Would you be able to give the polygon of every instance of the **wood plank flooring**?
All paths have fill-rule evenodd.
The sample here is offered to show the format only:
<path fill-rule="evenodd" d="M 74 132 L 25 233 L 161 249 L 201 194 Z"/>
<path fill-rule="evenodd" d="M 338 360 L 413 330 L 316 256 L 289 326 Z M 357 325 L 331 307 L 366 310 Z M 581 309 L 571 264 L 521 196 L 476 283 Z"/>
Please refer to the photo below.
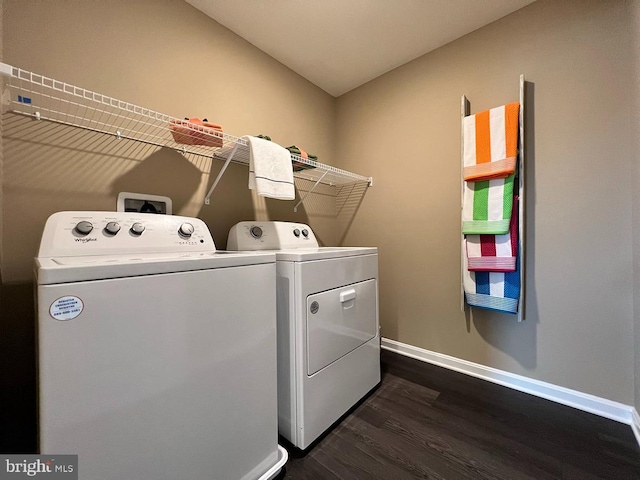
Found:
<path fill-rule="evenodd" d="M 383 350 L 382 358 L 383 374 L 381 385 L 305 453 L 295 449 L 282 438 L 281 443 L 289 451 L 290 459 L 278 479 L 311 480 L 403 479 L 474 480 L 640 480 L 640 449 L 629 426 L 491 383 Z"/>

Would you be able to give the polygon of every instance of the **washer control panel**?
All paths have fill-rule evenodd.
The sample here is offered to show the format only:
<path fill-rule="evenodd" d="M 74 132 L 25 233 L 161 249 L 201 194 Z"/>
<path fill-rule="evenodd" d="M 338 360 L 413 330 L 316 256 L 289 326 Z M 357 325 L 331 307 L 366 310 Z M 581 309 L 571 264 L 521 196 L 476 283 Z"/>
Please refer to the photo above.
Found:
<path fill-rule="evenodd" d="M 250 222 L 245 221 L 234 225 L 230 231 L 227 244 L 227 250 L 277 250 L 303 248 L 318 248 L 319 244 L 311 228 L 307 225 L 293 222 L 261 221 Z"/>
<path fill-rule="evenodd" d="M 190 217 L 123 212 L 73 211 L 75 212 L 58 212 L 49 217 L 44 228 L 38 257 L 49 257 L 141 253 L 155 253 L 215 251 L 215 244 L 208 228 L 202 220 Z"/>

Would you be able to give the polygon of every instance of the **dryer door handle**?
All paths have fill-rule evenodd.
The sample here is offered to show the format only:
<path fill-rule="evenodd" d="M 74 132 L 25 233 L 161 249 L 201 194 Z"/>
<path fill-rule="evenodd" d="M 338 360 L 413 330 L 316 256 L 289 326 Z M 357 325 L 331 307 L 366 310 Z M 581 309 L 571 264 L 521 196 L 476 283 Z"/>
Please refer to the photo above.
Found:
<path fill-rule="evenodd" d="M 356 290 L 352 288 L 352 289 L 347 290 L 340 293 L 340 302 L 343 303 L 347 302 L 356 298 Z"/>

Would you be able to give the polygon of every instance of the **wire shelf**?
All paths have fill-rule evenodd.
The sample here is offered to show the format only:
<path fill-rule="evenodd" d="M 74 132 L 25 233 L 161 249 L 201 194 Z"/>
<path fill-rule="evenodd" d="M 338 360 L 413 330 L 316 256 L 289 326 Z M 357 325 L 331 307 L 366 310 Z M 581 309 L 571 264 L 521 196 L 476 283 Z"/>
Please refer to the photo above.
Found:
<path fill-rule="evenodd" d="M 208 124 L 202 125 L 161 113 L 12 66 L 0 62 L 0 73 L 5 77 L 2 98 L 3 111 L 81 128 L 162 147 L 172 148 L 180 152 L 200 155 L 245 165 L 249 165 L 249 150 L 247 140 L 222 131 Z M 338 186 L 362 182 L 372 183 L 372 178 L 363 176 L 292 154 L 292 161 L 297 167 L 294 172 L 295 177 L 328 185 Z M 206 204 L 211 192 L 207 195 Z"/>
<path fill-rule="evenodd" d="M 323 180 L 320 183 L 339 186 L 357 182 L 363 182 L 372 183 L 371 177 L 367 177 L 344 170 L 293 154 L 291 154 L 292 162 L 306 165 L 299 170 L 294 170 L 294 176 L 300 178 L 315 182 L 324 176 Z M 232 163 L 239 163 L 249 166 L 249 147 L 246 138 L 237 138 L 237 140 L 232 144 L 219 149 L 214 152 L 214 157 L 223 160 L 227 159 L 237 142 L 238 145 L 232 159 Z"/>

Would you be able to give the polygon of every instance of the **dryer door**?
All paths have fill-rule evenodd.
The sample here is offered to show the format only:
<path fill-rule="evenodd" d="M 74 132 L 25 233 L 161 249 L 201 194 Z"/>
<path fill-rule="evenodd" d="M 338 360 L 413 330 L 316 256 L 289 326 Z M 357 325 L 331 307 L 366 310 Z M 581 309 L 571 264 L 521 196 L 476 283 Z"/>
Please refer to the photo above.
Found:
<path fill-rule="evenodd" d="M 372 279 L 338 288 L 307 296 L 307 375 L 312 375 L 333 362 L 346 355 L 375 336 L 377 327 L 376 279 Z"/>

